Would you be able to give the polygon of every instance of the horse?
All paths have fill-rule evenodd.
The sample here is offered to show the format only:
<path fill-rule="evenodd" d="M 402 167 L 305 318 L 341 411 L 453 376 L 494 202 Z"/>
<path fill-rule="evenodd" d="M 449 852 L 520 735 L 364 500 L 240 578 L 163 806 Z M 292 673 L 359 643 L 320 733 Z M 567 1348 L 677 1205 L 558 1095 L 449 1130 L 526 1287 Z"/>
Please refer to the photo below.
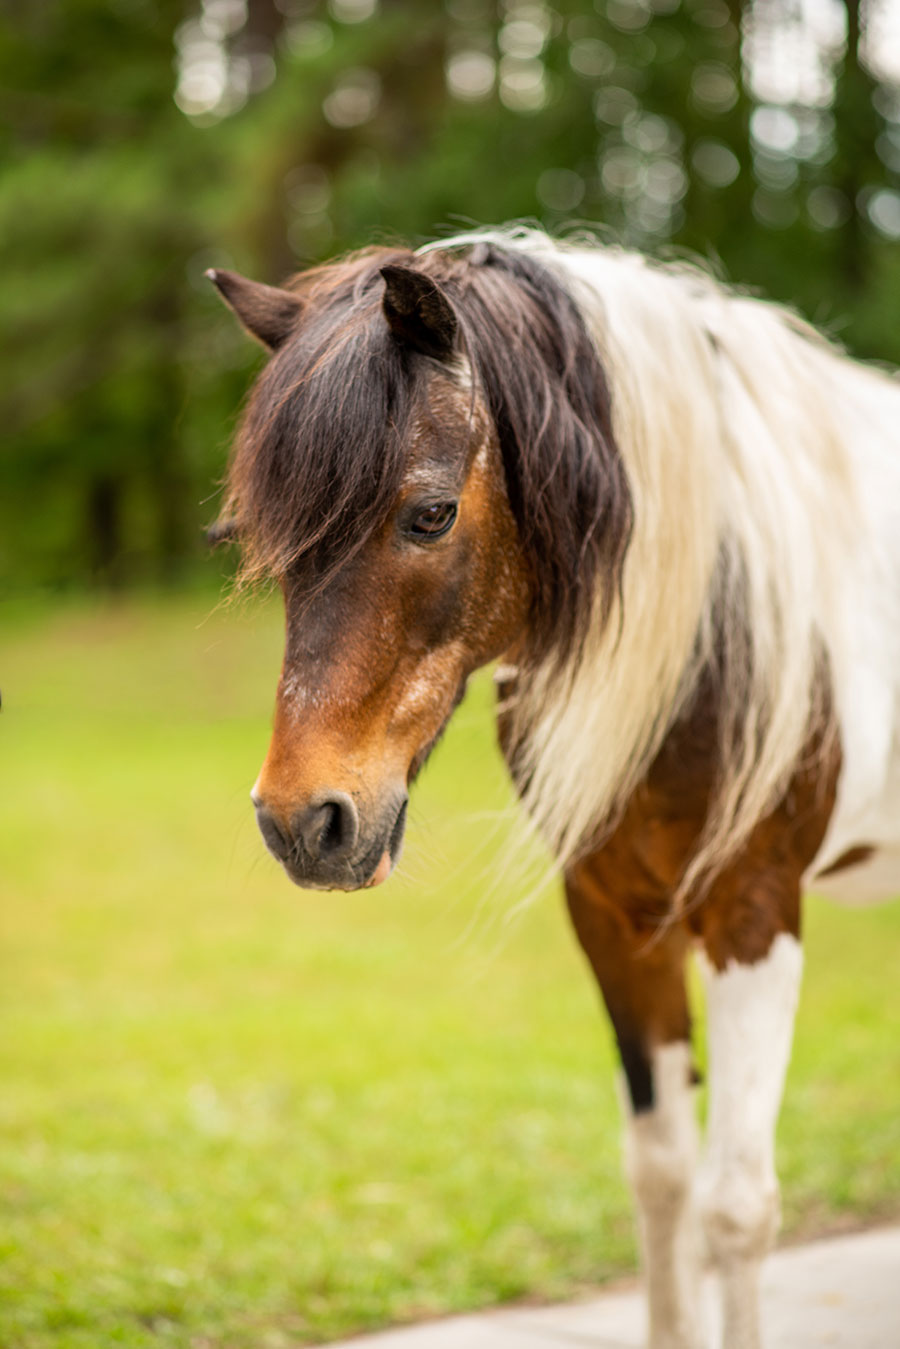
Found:
<path fill-rule="evenodd" d="M 801 897 L 810 886 L 865 898 L 900 890 L 900 386 L 886 371 L 855 362 L 791 311 L 731 289 L 696 265 L 658 263 L 614 246 L 552 240 L 539 230 L 512 228 L 466 234 L 416 249 L 381 246 L 314 268 L 275 288 L 220 269 L 207 273 L 245 328 L 271 352 L 247 405 L 233 451 L 218 532 L 241 541 L 244 579 L 276 578 L 285 596 L 286 641 L 270 747 L 251 796 L 265 844 L 298 886 L 346 890 L 384 883 L 400 856 L 409 790 L 478 668 L 497 661 L 499 740 L 519 797 L 561 871 L 571 920 L 610 1016 L 623 1067 L 626 1169 L 636 1200 L 651 1349 L 697 1349 L 708 1343 L 697 1288 L 705 1261 L 719 1274 L 725 1347 L 759 1349 L 759 1269 L 780 1221 L 773 1145 L 801 977 Z M 707 1004 L 709 1097 L 705 1149 L 700 1153 L 685 965 L 697 953 Z"/>

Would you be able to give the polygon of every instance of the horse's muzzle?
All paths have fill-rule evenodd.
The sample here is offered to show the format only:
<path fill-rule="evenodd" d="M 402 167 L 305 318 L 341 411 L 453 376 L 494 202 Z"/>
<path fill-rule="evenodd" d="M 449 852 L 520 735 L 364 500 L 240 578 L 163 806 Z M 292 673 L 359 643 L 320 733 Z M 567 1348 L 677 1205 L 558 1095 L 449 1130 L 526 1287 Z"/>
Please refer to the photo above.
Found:
<path fill-rule="evenodd" d="M 257 821 L 267 847 L 295 883 L 304 888 L 354 890 L 381 883 L 392 871 L 401 851 L 407 811 L 406 793 L 386 801 L 373 823 L 365 828 L 356 801 L 346 792 L 334 790 L 320 793 L 286 814 L 273 808 L 254 790 L 251 795 L 257 814 Z"/>

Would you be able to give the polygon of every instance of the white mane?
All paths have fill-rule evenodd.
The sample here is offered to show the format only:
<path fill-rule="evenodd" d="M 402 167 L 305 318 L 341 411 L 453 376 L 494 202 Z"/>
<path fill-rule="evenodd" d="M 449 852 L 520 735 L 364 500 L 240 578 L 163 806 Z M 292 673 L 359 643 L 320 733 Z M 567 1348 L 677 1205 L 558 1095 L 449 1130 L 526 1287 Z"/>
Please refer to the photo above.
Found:
<path fill-rule="evenodd" d="M 695 268 L 655 265 L 622 249 L 558 245 L 537 230 L 469 234 L 431 247 L 455 247 L 480 238 L 534 254 L 569 289 L 594 339 L 611 388 L 614 427 L 634 498 L 635 520 L 621 594 L 608 627 L 591 638 L 567 688 L 542 669 L 521 689 L 514 716 L 527 731 L 526 806 L 562 864 L 573 857 L 601 822 L 612 822 L 644 775 L 707 664 L 714 638 L 725 659 L 720 779 L 703 841 L 681 888 L 722 864 L 780 799 L 803 751 L 818 708 L 824 653 L 843 756 L 838 808 L 818 865 L 824 865 L 851 843 L 896 840 L 900 821 L 882 822 L 883 840 L 857 834 L 879 828 L 871 803 L 885 793 L 897 725 L 900 676 L 900 387 L 888 375 L 853 362 L 789 310 L 731 292 Z"/>

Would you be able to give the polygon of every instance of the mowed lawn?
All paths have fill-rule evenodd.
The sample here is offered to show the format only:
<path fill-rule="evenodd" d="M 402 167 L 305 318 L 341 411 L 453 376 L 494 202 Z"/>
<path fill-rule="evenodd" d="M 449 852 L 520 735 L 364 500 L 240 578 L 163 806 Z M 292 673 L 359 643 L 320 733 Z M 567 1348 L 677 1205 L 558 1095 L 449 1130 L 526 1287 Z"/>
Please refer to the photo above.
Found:
<path fill-rule="evenodd" d="M 264 853 L 247 796 L 265 749 L 280 652 L 280 613 L 273 602 L 219 609 L 207 595 L 168 600 L 0 611 L 0 782 L 0 1344 L 9 1349 L 168 1345 L 205 1349 L 274 1349 L 510 1298 L 559 1298 L 633 1267 L 634 1231 L 622 1178 L 612 1043 L 553 884 L 541 886 L 541 866 L 520 860 L 502 768 L 492 742 L 489 680 L 478 680 L 417 788 L 401 874 L 383 888 L 355 895 L 301 893 Z M 788 1235 L 900 1213 L 900 904 L 855 912 L 809 904 L 807 977 L 779 1142 Z"/>

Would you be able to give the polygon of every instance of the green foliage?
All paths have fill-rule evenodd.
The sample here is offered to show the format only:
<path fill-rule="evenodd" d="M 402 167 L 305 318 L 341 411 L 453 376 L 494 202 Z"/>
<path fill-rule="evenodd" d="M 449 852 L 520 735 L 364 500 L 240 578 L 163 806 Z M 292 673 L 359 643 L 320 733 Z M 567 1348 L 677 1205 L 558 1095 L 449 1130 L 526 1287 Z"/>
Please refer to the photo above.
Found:
<path fill-rule="evenodd" d="M 621 1168 L 615 1049 L 555 886 L 520 907 L 543 873 L 521 860 L 502 766 L 491 739 L 489 680 L 477 681 L 418 787 L 400 875 L 378 891 L 318 895 L 295 890 L 262 849 L 246 794 L 268 739 L 267 715 L 282 644 L 279 606 L 210 612 L 216 600 L 198 595 L 164 603 L 80 605 L 8 617 L 4 654 L 3 766 L 8 782 L 0 873 L 0 1343 L 9 1349 L 95 1349 L 100 1346 L 242 1349 L 296 1346 L 384 1324 L 520 1297 L 562 1298 L 634 1266 L 634 1226 Z M 813 902 L 807 912 L 807 972 L 778 1146 L 789 1234 L 900 1212 L 900 1002 L 900 905 L 851 913 Z"/>
<path fill-rule="evenodd" d="M 651 251 L 688 248 L 719 263 L 735 279 L 792 302 L 839 332 L 859 354 L 900 361 L 896 314 L 900 298 L 900 93 L 860 29 L 858 0 L 844 0 L 849 39 L 810 50 L 789 7 L 732 0 L 373 0 L 34 0 L 0 12 L 0 204 L 4 443 L 0 460 L 0 587 L 175 577 L 201 555 L 201 525 L 212 516 L 230 428 L 256 357 L 217 305 L 201 275 L 206 265 L 228 263 L 270 281 L 335 252 L 390 238 L 419 241 L 463 223 L 533 217 L 556 229 L 577 218 Z M 764 59 L 766 46 L 797 52 L 797 81 L 774 87 Z"/>

